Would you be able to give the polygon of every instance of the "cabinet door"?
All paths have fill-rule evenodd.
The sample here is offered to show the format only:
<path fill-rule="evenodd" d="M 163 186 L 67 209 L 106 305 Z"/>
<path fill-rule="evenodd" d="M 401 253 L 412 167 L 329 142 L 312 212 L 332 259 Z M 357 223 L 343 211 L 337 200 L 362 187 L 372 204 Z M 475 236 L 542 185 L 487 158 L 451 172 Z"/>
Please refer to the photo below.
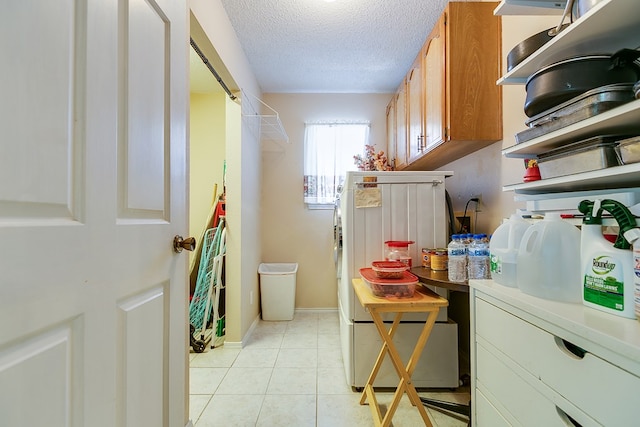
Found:
<path fill-rule="evenodd" d="M 408 136 L 409 158 L 410 163 L 414 161 L 422 155 L 425 147 L 424 143 L 423 122 L 423 86 L 422 63 L 422 55 L 419 55 L 407 76 L 407 95 L 408 117 Z"/>
<path fill-rule="evenodd" d="M 446 34 L 445 27 L 445 14 L 439 20 L 429 36 L 426 43 L 424 67 L 425 67 L 424 81 L 425 91 L 425 151 L 429 151 L 442 143 L 446 141 L 446 88 L 445 86 L 446 62 L 445 41 Z"/>
<path fill-rule="evenodd" d="M 391 165 L 395 166 L 396 146 L 396 138 L 397 134 L 396 125 L 396 110 L 397 94 L 394 94 L 386 109 L 387 143 L 386 151 L 387 155 L 387 158 Z"/>
<path fill-rule="evenodd" d="M 401 169 L 407 166 L 407 118 L 406 95 L 406 80 L 401 84 L 397 94 L 396 107 L 396 130 L 395 165 L 396 169 Z"/>

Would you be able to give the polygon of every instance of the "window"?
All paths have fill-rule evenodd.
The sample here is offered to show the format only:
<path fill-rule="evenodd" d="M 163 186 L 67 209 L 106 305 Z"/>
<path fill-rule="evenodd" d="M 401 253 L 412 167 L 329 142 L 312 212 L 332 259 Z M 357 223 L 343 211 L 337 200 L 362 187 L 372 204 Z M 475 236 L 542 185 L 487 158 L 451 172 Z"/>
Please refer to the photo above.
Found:
<path fill-rule="evenodd" d="M 333 207 L 338 186 L 344 182 L 346 171 L 357 170 L 354 160 L 354 155 L 363 153 L 365 145 L 368 144 L 369 130 L 369 123 L 307 123 L 305 127 L 304 154 L 304 202 L 311 208 L 326 208 Z"/>

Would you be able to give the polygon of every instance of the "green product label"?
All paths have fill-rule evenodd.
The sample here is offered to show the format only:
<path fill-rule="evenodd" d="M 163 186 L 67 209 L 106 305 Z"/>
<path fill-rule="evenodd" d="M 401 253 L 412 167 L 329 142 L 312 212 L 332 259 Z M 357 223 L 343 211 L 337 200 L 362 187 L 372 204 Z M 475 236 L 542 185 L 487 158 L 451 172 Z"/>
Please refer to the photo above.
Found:
<path fill-rule="evenodd" d="M 619 264 L 614 258 L 605 255 L 593 258 L 591 263 L 586 269 L 584 277 L 583 290 L 583 294 L 585 301 L 618 311 L 624 311 L 624 273 L 621 268 L 617 267 Z"/>
<path fill-rule="evenodd" d="M 502 274 L 502 264 L 501 259 L 498 255 L 491 254 L 490 257 L 490 271 L 493 273 Z"/>

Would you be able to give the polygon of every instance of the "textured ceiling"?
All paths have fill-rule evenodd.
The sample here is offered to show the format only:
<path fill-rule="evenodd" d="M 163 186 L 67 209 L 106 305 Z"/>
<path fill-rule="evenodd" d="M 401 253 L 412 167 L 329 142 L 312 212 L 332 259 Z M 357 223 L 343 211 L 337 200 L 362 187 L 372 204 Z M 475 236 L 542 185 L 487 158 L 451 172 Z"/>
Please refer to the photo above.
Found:
<path fill-rule="evenodd" d="M 272 93 L 382 93 L 395 91 L 444 8 L 448 0 L 337 0 L 330 2 L 323 0 L 221 0 L 263 92 Z"/>

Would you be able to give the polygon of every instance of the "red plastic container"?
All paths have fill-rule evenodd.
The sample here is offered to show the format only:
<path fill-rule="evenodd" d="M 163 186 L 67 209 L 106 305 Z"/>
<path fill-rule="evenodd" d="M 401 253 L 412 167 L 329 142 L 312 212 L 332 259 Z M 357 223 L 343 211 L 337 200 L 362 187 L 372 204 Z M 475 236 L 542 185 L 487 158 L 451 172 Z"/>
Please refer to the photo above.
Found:
<path fill-rule="evenodd" d="M 404 271 L 408 270 L 408 266 L 404 263 L 399 261 L 373 261 L 372 264 L 372 269 L 376 274 L 377 277 L 383 279 L 402 279 Z"/>
<path fill-rule="evenodd" d="M 406 270 L 404 271 L 401 279 L 383 279 L 378 277 L 372 268 L 361 268 L 360 273 L 361 277 L 370 288 L 373 294 L 378 297 L 393 298 L 408 298 L 413 297 L 416 285 L 419 283 L 419 278 Z"/>

